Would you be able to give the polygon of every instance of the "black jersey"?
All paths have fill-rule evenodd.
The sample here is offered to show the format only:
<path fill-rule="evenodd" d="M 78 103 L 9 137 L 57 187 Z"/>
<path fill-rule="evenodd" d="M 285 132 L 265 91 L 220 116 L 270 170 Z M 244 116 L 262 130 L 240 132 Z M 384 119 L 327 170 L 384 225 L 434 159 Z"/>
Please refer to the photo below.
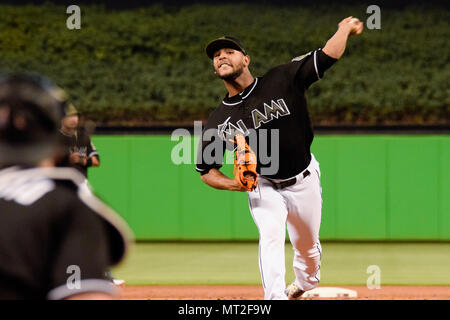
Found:
<path fill-rule="evenodd" d="M 126 250 L 129 229 L 119 216 L 88 191 L 78 186 L 85 178 L 72 168 L 44 168 L 22 169 L 15 167 L 0 170 L 0 299 L 61 299 L 83 292 L 100 292 L 111 293 L 115 290 L 113 285 L 104 277 L 106 269 L 122 260 Z M 77 267 L 79 272 L 79 286 L 68 287 L 69 277 L 76 272 Z"/>
<path fill-rule="evenodd" d="M 264 176 L 277 179 L 285 179 L 296 175 L 307 167 L 311 159 L 310 147 L 313 140 L 313 132 L 305 97 L 305 92 L 308 87 L 323 76 L 324 71 L 330 67 L 336 60 L 328 56 L 319 49 L 294 59 L 289 63 L 278 66 L 268 71 L 264 76 L 255 78 L 254 82 L 242 92 L 231 97 L 226 96 L 218 107 L 211 114 L 205 126 L 202 139 L 200 141 L 196 170 L 202 174 L 206 173 L 212 168 L 219 169 L 222 165 L 224 148 L 230 149 L 228 141 L 238 132 L 248 136 L 250 131 L 257 132 L 267 128 L 265 136 L 258 134 L 258 145 L 250 146 L 261 151 L 266 148 L 265 152 L 268 156 L 274 149 L 270 139 L 272 129 L 278 129 L 274 137 L 278 140 L 279 162 L 277 170 L 265 175 L 262 168 L 267 168 L 271 165 L 261 159 L 261 152 L 257 152 L 258 166 L 258 172 Z M 208 145 L 221 140 L 223 144 L 223 152 L 217 155 L 213 153 L 214 162 L 205 161 L 205 155 L 210 151 Z M 214 129 L 214 136 L 205 138 L 205 132 L 209 129 Z M 266 137 L 268 142 L 264 148 L 262 137 Z"/>
<path fill-rule="evenodd" d="M 65 150 L 63 150 L 64 154 L 62 158 L 58 163 L 58 167 L 73 167 L 81 173 L 87 178 L 87 167 L 82 165 L 78 164 L 71 165 L 69 160 L 70 154 L 77 152 L 82 157 L 86 157 L 97 156 L 99 159 L 99 155 L 96 149 L 89 136 L 83 128 L 79 128 L 74 136 L 68 135 L 61 131 L 59 132 L 60 136 L 60 142 Z"/>

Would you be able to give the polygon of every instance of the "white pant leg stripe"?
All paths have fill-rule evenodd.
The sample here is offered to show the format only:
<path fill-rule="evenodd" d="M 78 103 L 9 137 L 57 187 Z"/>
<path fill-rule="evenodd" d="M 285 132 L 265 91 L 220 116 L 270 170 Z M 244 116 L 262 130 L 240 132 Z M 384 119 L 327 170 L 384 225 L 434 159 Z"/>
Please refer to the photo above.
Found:
<path fill-rule="evenodd" d="M 320 264 L 318 268 L 318 269 L 314 277 L 319 283 L 320 281 L 320 280 L 317 276 L 317 275 L 320 270 Z"/>
<path fill-rule="evenodd" d="M 320 242 L 316 242 L 315 245 L 316 245 L 320 255 L 320 256 L 319 260 L 320 258 L 318 269 L 314 277 L 315 277 L 315 278 L 319 283 L 320 281 L 320 280 L 317 276 L 318 272 L 319 273 L 321 265 L 320 265 L 322 257 L 322 253 L 321 249 Z"/>

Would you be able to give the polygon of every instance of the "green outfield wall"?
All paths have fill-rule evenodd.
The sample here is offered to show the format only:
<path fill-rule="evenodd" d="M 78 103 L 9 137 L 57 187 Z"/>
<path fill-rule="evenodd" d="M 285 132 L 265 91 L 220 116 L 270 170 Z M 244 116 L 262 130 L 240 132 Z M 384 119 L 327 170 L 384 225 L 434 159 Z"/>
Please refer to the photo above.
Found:
<path fill-rule="evenodd" d="M 312 150 L 321 165 L 323 194 L 323 209 L 320 235 L 323 240 L 450 240 L 450 135 L 320 135 L 315 137 Z M 203 183 L 195 169 L 195 164 L 174 164 L 171 159 L 173 148 L 182 142 L 190 145 L 191 154 L 182 154 L 193 159 L 196 152 L 198 137 L 184 137 L 180 140 L 172 141 L 170 135 L 99 135 L 92 138 L 101 156 L 101 166 L 89 170 L 89 180 L 96 193 L 122 215 L 129 224 L 138 240 L 248 240 L 257 239 L 258 235 L 249 211 L 246 193 L 214 190 Z M 232 165 L 226 165 L 223 170 L 229 176 L 232 172 Z"/>

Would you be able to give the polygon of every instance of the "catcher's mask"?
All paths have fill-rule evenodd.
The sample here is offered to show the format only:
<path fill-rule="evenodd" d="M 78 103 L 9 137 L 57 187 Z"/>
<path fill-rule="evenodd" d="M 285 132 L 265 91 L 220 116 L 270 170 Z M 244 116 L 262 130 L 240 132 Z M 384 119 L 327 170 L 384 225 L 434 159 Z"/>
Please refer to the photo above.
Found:
<path fill-rule="evenodd" d="M 44 77 L 32 75 L 13 74 L 11 75 L 0 75 L 0 165 L 35 165 L 45 158 L 52 156 L 56 151 L 58 139 L 58 132 L 66 105 L 63 91 Z"/>

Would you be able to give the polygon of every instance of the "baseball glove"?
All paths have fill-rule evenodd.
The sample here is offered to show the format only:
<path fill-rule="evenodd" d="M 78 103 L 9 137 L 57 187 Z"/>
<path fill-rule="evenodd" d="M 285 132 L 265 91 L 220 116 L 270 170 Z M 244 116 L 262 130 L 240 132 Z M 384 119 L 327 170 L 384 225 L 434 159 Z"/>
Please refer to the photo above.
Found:
<path fill-rule="evenodd" d="M 244 136 L 238 133 L 235 137 L 234 142 L 236 146 L 235 158 L 234 167 L 234 174 L 235 178 L 240 184 L 244 188 L 248 191 L 253 191 L 257 186 L 257 159 L 255 153 L 251 149 L 247 143 Z"/>

